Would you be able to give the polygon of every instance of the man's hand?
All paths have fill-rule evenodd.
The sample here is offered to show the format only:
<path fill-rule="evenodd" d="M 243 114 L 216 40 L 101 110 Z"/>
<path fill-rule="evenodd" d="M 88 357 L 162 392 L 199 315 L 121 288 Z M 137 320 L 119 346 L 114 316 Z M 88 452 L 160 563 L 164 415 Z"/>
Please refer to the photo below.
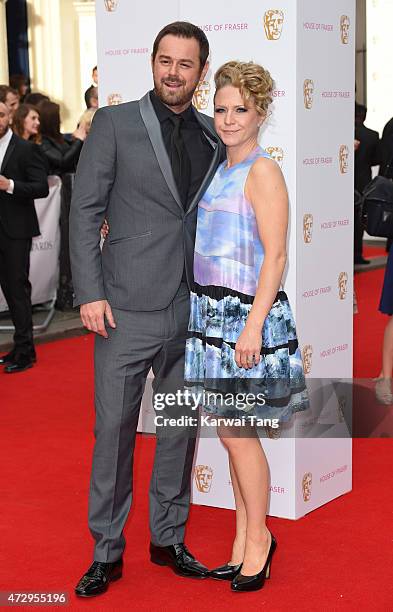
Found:
<path fill-rule="evenodd" d="M 105 317 L 111 328 L 116 328 L 116 324 L 114 320 L 111 308 L 107 300 L 101 300 L 81 305 L 80 310 L 81 319 L 83 324 L 88 330 L 96 333 L 108 339 L 108 334 L 105 327 Z"/>
<path fill-rule="evenodd" d="M 10 185 L 10 180 L 5 177 L 2 175 L 0 175 L 0 190 L 5 191 L 6 191 L 9 189 Z"/>

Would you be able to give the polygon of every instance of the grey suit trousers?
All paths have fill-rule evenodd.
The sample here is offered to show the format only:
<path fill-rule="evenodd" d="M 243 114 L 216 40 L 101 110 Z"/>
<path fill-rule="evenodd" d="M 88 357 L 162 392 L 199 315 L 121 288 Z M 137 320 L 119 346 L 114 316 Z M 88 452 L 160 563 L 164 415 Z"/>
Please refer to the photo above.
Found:
<path fill-rule="evenodd" d="M 187 286 L 182 282 L 172 303 L 164 310 L 141 312 L 112 309 L 117 326 L 116 329 L 107 328 L 109 339 L 97 335 L 95 341 L 95 399 L 96 411 L 95 440 L 89 502 L 89 526 L 95 541 L 94 560 L 111 563 L 121 557 L 125 546 L 123 530 L 131 506 L 133 486 L 133 457 L 139 412 L 147 375 L 151 367 L 155 376 L 154 393 L 168 392 L 168 381 L 174 380 L 176 385 L 184 376 L 184 354 L 189 315 L 189 292 Z M 184 541 L 185 525 L 189 510 L 192 466 L 195 447 L 195 435 L 187 430 L 175 435 L 161 436 L 158 427 L 155 458 L 150 487 L 149 501 L 151 540 L 156 545 L 165 546 Z"/>

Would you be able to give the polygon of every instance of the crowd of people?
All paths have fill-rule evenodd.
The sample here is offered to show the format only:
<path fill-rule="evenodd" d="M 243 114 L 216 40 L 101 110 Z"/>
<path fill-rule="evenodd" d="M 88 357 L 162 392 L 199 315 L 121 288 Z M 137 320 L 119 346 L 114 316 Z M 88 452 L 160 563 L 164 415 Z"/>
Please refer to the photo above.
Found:
<path fill-rule="evenodd" d="M 20 372 L 32 367 L 36 360 L 33 338 L 31 294 L 31 285 L 29 279 L 30 253 L 32 238 L 40 234 L 39 224 L 34 205 L 34 199 L 44 197 L 48 194 L 48 175 L 57 175 L 62 179 L 60 225 L 61 242 L 60 247 L 60 271 L 56 305 L 58 309 L 72 308 L 73 291 L 68 246 L 68 220 L 70 207 L 72 178 L 75 172 L 83 144 L 89 132 L 92 120 L 98 104 L 97 71 L 96 66 L 92 73 L 93 83 L 85 93 L 86 109 L 80 117 L 75 130 L 70 134 L 61 133 L 60 105 L 41 92 L 29 92 L 26 79 L 20 74 L 10 78 L 10 83 L 0 85 L 0 160 L 1 166 L 0 187 L 0 283 L 15 329 L 13 350 L 0 358 L 0 363 L 4 365 L 6 374 Z"/>
<path fill-rule="evenodd" d="M 28 140 L 40 146 L 40 151 L 46 164 L 47 174 L 57 175 L 61 176 L 64 172 L 75 172 L 82 145 L 88 133 L 95 110 L 91 107 L 87 108 L 78 121 L 76 129 L 70 134 L 64 134 L 60 132 L 61 121 L 59 104 L 52 101 L 46 95 L 39 93 L 29 93 L 21 99 L 19 92 L 8 85 L 0 85 L 0 102 L 4 103 L 8 109 L 10 120 L 10 127 L 14 133 L 24 140 Z"/>

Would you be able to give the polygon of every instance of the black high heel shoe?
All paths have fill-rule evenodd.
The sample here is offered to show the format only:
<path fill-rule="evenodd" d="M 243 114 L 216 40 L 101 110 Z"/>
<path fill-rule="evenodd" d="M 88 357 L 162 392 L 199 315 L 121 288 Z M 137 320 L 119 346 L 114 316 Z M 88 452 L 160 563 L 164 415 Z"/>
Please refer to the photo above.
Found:
<path fill-rule="evenodd" d="M 266 561 L 263 568 L 258 574 L 251 576 L 245 576 L 239 572 L 232 581 L 231 588 L 233 591 L 240 592 L 246 592 L 259 590 L 263 587 L 265 580 L 270 577 L 270 567 L 273 554 L 277 548 L 277 543 L 273 535 L 271 533 L 271 543 Z"/>
<path fill-rule="evenodd" d="M 225 580 L 232 581 L 237 575 L 241 571 L 242 563 L 235 565 L 231 565 L 228 563 L 224 565 L 216 568 L 210 571 L 209 576 L 210 577 L 217 580 Z"/>

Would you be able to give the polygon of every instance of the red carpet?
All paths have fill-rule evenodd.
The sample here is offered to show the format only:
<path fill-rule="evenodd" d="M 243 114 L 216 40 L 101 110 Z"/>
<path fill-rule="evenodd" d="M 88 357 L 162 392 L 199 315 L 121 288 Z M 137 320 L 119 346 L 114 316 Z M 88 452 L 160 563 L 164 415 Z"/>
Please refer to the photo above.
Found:
<path fill-rule="evenodd" d="M 370 259 L 374 257 L 387 256 L 387 255 L 385 247 L 369 245 L 364 245 L 363 250 L 363 256 L 366 258 L 370 258 Z"/>
<path fill-rule="evenodd" d="M 378 270 L 357 274 L 355 276 L 355 289 L 359 313 L 354 316 L 354 377 L 362 378 L 378 376 L 381 366 L 382 343 L 384 330 L 388 317 L 378 311 L 379 304 L 385 269 L 378 269 Z"/>
<path fill-rule="evenodd" d="M 391 479 L 392 447 L 390 439 L 354 440 L 353 491 L 295 522 L 281 519 L 270 519 L 268 524 L 278 540 L 278 549 L 272 565 L 272 576 L 262 591 L 252 594 L 232 594 L 228 584 L 210 580 L 196 581 L 177 577 L 170 570 L 151 565 L 148 558 L 147 490 L 154 449 L 154 438 L 138 436 L 135 467 L 136 483 L 135 501 L 126 532 L 128 546 L 126 550 L 124 579 L 112 585 L 107 595 L 91 600 L 77 600 L 72 588 L 91 560 L 91 542 L 86 523 L 88 481 L 93 440 L 92 381 L 92 338 L 86 336 L 38 346 L 38 366 L 22 374 L 11 376 L 0 374 L 1 396 L 0 426 L 1 432 L 0 590 L 69 592 L 71 609 L 120 610 L 197 611 L 248 609 L 279 611 L 391 610 L 393 600 L 392 539 L 393 497 Z M 383 271 L 358 274 L 356 285 L 360 313 L 355 318 L 355 367 L 357 376 L 372 376 L 378 372 L 380 347 L 385 318 L 376 313 Z M 228 560 L 234 519 L 232 511 L 193 506 L 186 539 L 190 549 L 210 567 Z"/>

